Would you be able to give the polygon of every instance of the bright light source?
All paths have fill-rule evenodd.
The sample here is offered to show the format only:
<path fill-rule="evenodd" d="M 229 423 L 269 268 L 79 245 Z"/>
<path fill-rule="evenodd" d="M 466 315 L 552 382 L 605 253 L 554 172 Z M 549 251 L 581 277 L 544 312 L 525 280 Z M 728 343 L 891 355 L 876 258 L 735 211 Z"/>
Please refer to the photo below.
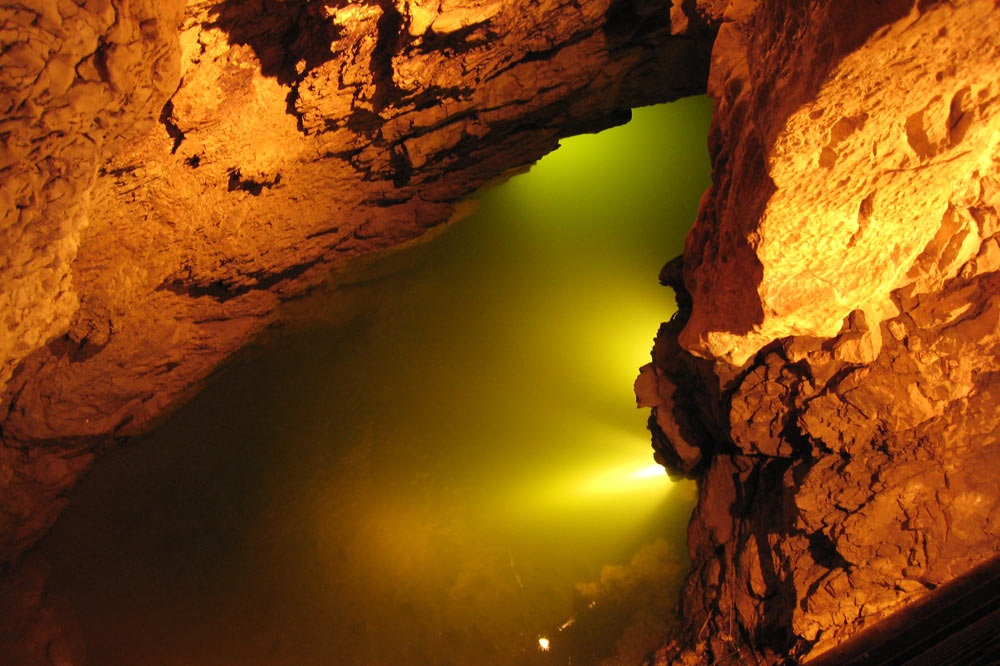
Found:
<path fill-rule="evenodd" d="M 650 464 L 650 456 L 643 451 L 640 458 L 614 466 L 605 468 L 584 478 L 578 487 L 579 492 L 587 495 L 660 492 L 671 485 L 664 468 L 657 464 Z"/>
<path fill-rule="evenodd" d="M 538 637 L 538 644 L 540 651 L 549 651 L 550 647 L 550 640 L 544 637 Z"/>
<path fill-rule="evenodd" d="M 649 478 L 666 475 L 666 471 L 664 467 L 658 464 L 655 464 L 646 466 L 632 473 L 632 478 L 639 479 Z"/>

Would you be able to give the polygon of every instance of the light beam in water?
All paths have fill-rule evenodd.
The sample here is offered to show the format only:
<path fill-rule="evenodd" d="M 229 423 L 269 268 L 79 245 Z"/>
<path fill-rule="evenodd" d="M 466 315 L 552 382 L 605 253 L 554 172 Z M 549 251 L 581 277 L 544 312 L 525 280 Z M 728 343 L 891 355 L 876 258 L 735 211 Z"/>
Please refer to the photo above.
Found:
<path fill-rule="evenodd" d="M 672 485 L 663 467 L 657 464 L 649 465 L 649 455 L 599 472 L 582 479 L 577 488 L 577 493 L 585 495 L 596 495 L 640 493 L 647 494 L 667 491 Z"/>
<path fill-rule="evenodd" d="M 664 467 L 658 464 L 653 464 L 642 467 L 632 473 L 632 478 L 637 479 L 643 479 L 666 476 L 666 471 Z"/>

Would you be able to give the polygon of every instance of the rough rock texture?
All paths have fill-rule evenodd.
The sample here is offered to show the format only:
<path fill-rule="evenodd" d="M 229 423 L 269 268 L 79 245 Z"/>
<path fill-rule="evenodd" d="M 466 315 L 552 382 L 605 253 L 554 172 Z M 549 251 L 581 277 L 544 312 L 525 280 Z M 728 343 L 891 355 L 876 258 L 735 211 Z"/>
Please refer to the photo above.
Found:
<path fill-rule="evenodd" d="M 709 87 L 717 105 L 710 142 L 715 172 L 681 262 L 668 263 L 660 278 L 679 292 L 680 312 L 659 331 L 653 359 L 636 384 L 641 404 L 654 407 L 650 423 L 659 457 L 678 473 L 701 476 L 701 494 L 688 536 L 694 567 L 683 596 L 680 627 L 671 643 L 657 654 L 656 664 L 761 663 L 809 659 L 930 589 L 1000 552 L 1000 277 L 1000 104 L 996 68 L 1000 58 L 1000 8 L 994 0 L 789 3 L 763 0 L 730 5 L 714 49 Z"/>
<path fill-rule="evenodd" d="M 0 567 L 38 537 L 57 515 L 66 492 L 103 444 L 141 431 L 271 319 L 278 303 L 318 281 L 336 261 L 414 238 L 452 215 L 456 202 L 483 184 L 533 162 L 564 136 L 624 121 L 629 107 L 709 89 L 717 101 L 711 140 L 715 176 L 685 251 L 660 277 L 678 291 L 680 315 L 663 327 L 637 386 L 659 457 L 677 472 L 701 477 L 701 498 L 689 531 L 694 570 L 685 588 L 679 629 L 656 663 L 769 663 L 812 656 L 1000 549 L 1000 494 L 994 472 L 1000 462 L 1000 281 L 998 63 L 1000 18 L 997 0 L 672 1 L 299 0 L 0 0 L 0 123 L 0 208 L 5 232 L 0 254 L 0 429 Z M 0 584 L 4 610 L 31 640 L 0 643 L 4 656 L 22 663 L 72 663 L 73 646 L 38 573 Z"/>
<path fill-rule="evenodd" d="M 153 419 L 270 321 L 279 302 L 321 279 L 337 261 L 411 239 L 450 217 L 457 201 L 488 182 L 529 164 L 554 147 L 560 137 L 625 121 L 631 107 L 703 91 L 715 27 L 712 2 L 627 0 L 502 2 L 479 0 L 325 2 L 321 0 L 191 0 L 187 3 L 146 0 L 22 0 L 1 2 L 0 65 L 4 111 L 0 173 L 5 240 L 0 252 L 0 308 L 4 315 L 0 351 L 0 566 L 42 533 L 60 511 L 62 496 L 105 443 L 148 429 Z"/>
<path fill-rule="evenodd" d="M 150 129 L 156 115 L 179 81 L 177 23 L 184 4 L 179 2 L 97 0 L 81 3 L 34 0 L 0 5 L 0 105 L 3 113 L 0 150 L 0 207 L 4 240 L 0 257 L 0 386 L 6 385 L 20 362 L 51 339 L 67 331 L 80 309 L 81 291 L 87 284 L 73 268 L 82 236 L 93 216 L 92 195 L 103 159 Z M 37 506 L 57 507 L 60 479 L 76 476 L 90 458 L 87 452 L 64 458 L 48 451 L 17 449 L 11 438 L 4 437 L 0 454 L 0 563 L 50 520 L 35 513 Z M 14 401 L 5 397 L 3 411 Z"/>
<path fill-rule="evenodd" d="M 184 2 L 124 1 L 59 2 L 36 0 L 0 5 L 0 92 L 0 112 L 3 118 L 0 134 L 0 211 L 3 215 L 4 248 L 0 274 L 0 310 L 4 315 L 0 350 L 0 386 L 5 385 L 19 360 L 67 328 L 79 304 L 71 266 L 88 220 L 88 203 L 102 159 L 151 126 L 153 117 L 176 87 L 178 80 L 176 24 Z"/>
<path fill-rule="evenodd" d="M 711 146 L 718 166 L 712 194 L 686 247 L 687 283 L 694 300 L 694 309 L 680 341 L 688 350 L 741 365 L 769 341 L 792 335 L 835 336 L 849 312 L 863 310 L 872 326 L 897 312 L 890 293 L 907 286 L 930 293 L 976 253 L 982 225 L 969 210 L 975 208 L 988 186 L 998 148 L 995 69 L 999 45 L 985 25 L 996 25 L 994 2 L 937 3 L 897 0 L 883 3 L 814 3 L 791 7 L 779 2 L 764 3 L 743 22 L 727 22 L 716 47 L 710 85 L 718 102 Z M 934 268 L 917 263 L 921 253 L 940 263 Z M 955 238 L 964 239 L 948 252 L 936 246 Z"/>

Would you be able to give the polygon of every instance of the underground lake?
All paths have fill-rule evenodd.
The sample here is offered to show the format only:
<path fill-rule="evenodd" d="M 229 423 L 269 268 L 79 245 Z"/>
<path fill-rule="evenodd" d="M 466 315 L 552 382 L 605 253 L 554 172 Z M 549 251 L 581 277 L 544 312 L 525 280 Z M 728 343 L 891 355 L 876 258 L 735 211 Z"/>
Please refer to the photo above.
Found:
<path fill-rule="evenodd" d="M 597 134 L 571 138 L 527 172 L 478 195 L 478 207 L 419 243 L 341 266 L 325 285 L 285 305 L 282 320 L 216 372 L 203 389 L 153 432 L 103 454 L 70 498 L 69 507 L 32 555 L 49 570 L 51 593 L 72 623 L 76 651 L 90 666 L 287 666 L 637 664 L 666 628 L 687 563 L 685 532 L 696 492 L 691 482 L 672 482 L 653 464 L 645 411 L 636 409 L 631 384 L 648 357 L 656 329 L 674 311 L 673 293 L 656 282 L 663 261 L 678 255 L 710 175 L 706 145 L 711 102 L 702 97 L 634 111 L 632 123 Z"/>

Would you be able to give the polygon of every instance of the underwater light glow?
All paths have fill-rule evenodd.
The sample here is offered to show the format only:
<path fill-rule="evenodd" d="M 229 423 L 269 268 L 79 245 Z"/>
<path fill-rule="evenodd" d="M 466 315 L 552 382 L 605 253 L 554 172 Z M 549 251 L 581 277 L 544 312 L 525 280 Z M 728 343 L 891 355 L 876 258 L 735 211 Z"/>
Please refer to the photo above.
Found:
<path fill-rule="evenodd" d="M 479 196 L 479 211 L 454 225 L 442 225 L 435 240 L 342 266 L 328 286 L 287 304 L 291 318 L 241 355 L 155 433 L 98 461 L 43 546 L 53 568 L 52 594 L 69 599 L 83 628 L 88 663 L 104 666 L 215 664 L 371 666 L 375 664 L 468 664 L 490 666 L 614 663 L 622 635 L 650 634 L 645 618 L 665 617 L 664 601 L 633 581 L 675 580 L 686 564 L 684 537 L 696 489 L 693 482 L 669 479 L 653 462 L 646 411 L 636 409 L 632 389 L 638 368 L 649 361 L 655 331 L 674 309 L 673 297 L 655 279 L 665 259 L 681 253 L 687 224 L 696 217 L 701 192 L 711 183 L 705 146 L 712 101 L 698 97 L 660 108 L 637 109 L 633 123 L 598 135 L 573 137 L 525 174 Z M 628 565 L 651 542 L 666 545 Z"/>
<path fill-rule="evenodd" d="M 579 492 L 586 494 L 614 494 L 640 492 L 646 493 L 670 489 L 672 483 L 667 476 L 663 467 L 657 464 L 649 465 L 647 457 L 637 460 L 602 471 L 587 478 L 579 485 Z"/>
<path fill-rule="evenodd" d="M 652 464 L 637 470 L 632 474 L 632 478 L 637 479 L 644 479 L 662 476 L 666 476 L 666 471 L 664 467 L 658 464 Z"/>

